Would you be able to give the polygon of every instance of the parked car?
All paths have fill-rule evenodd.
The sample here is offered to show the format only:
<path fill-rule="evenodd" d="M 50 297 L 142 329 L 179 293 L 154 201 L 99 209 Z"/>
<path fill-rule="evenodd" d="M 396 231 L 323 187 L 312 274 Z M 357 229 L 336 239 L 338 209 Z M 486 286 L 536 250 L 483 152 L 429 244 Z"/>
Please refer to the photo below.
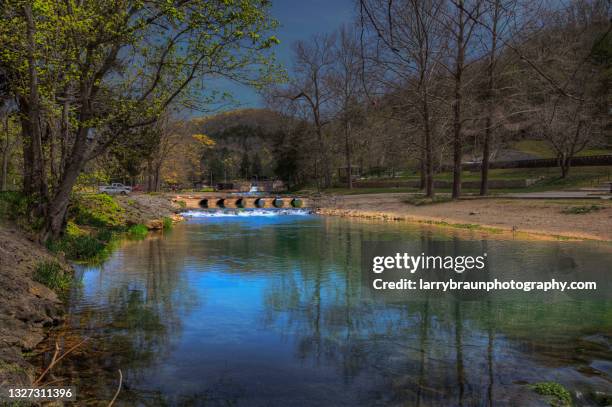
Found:
<path fill-rule="evenodd" d="M 112 183 L 111 185 L 107 185 L 99 186 L 99 192 L 109 194 L 120 194 L 125 195 L 131 192 L 132 192 L 132 187 L 123 185 L 124 184 L 118 183 Z"/>

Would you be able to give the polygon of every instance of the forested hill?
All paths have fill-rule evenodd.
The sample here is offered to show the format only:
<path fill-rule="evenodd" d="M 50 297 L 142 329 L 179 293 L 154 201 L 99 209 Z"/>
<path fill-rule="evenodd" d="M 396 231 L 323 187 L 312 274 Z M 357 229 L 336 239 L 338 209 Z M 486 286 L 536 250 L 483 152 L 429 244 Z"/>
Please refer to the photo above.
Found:
<path fill-rule="evenodd" d="M 276 176 L 277 159 L 275 155 L 278 145 L 283 139 L 282 128 L 287 119 L 279 113 L 266 109 L 239 109 L 210 116 L 193 118 L 184 124 L 183 139 L 189 143 L 193 137 L 204 137 L 209 146 L 201 157 L 200 172 L 204 183 L 227 181 L 238 178 L 246 179 L 255 178 L 272 178 Z"/>

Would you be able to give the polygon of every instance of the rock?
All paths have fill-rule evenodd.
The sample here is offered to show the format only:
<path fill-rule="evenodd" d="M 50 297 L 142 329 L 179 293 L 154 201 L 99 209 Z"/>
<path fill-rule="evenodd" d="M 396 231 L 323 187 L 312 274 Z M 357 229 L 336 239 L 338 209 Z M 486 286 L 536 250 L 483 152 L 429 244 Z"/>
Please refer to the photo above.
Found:
<path fill-rule="evenodd" d="M 159 230 L 163 229 L 163 221 L 158 219 L 154 219 L 146 222 L 145 225 L 149 230 Z"/>
<path fill-rule="evenodd" d="M 591 397 L 596 404 L 600 406 L 608 406 L 612 405 L 612 394 L 598 391 L 594 391 L 594 392 L 590 394 Z"/>
<path fill-rule="evenodd" d="M 53 302 L 58 303 L 60 302 L 55 292 L 47 287 L 37 282 L 32 281 L 30 282 L 29 293 L 33 294 L 39 298 L 47 300 Z"/>

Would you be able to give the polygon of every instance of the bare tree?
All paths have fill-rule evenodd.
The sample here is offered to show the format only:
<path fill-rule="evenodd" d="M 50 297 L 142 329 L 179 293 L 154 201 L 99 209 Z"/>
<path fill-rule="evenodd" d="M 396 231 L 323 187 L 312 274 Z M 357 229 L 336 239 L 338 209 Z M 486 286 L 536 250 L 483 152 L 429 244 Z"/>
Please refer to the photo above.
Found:
<path fill-rule="evenodd" d="M 397 111 L 402 120 L 411 119 L 418 123 L 417 132 L 422 135 L 413 144 L 419 148 L 421 156 L 423 186 L 428 197 L 434 197 L 434 124 L 435 116 L 434 107 L 437 97 L 435 93 L 435 84 L 440 75 L 440 60 L 445 44 L 444 28 L 441 22 L 444 0 L 405 0 L 396 2 L 384 0 L 359 0 L 360 12 L 362 24 L 372 32 L 377 41 L 368 52 L 366 59 L 370 62 L 384 67 L 381 79 L 384 88 L 404 95 L 402 106 Z"/>
<path fill-rule="evenodd" d="M 357 37 L 355 32 L 351 27 L 343 26 L 338 30 L 338 41 L 335 46 L 333 52 L 335 63 L 329 76 L 329 83 L 334 96 L 333 100 L 344 138 L 344 148 L 347 170 L 347 188 L 352 189 L 352 170 L 353 162 L 352 158 L 354 125 L 359 121 L 363 101 L 361 97 L 361 71 L 362 65 Z"/>
<path fill-rule="evenodd" d="M 532 62 L 540 70 L 523 82 L 528 88 L 529 97 L 527 103 L 531 103 L 536 111 L 535 131 L 554 148 L 563 179 L 568 175 L 573 157 L 588 146 L 596 145 L 609 118 L 607 107 L 609 94 L 605 85 L 609 79 L 605 77 L 606 64 L 598 64 L 594 54 L 602 44 L 609 44 L 612 36 L 612 21 L 609 20 L 610 2 L 598 0 L 590 1 L 584 0 L 575 2 L 565 8 L 549 12 L 544 18 L 549 28 L 537 36 L 523 51 Z"/>
<path fill-rule="evenodd" d="M 464 77 L 467 67 L 475 60 L 470 55 L 475 32 L 478 25 L 476 21 L 481 12 L 482 2 L 478 0 L 453 0 L 447 12 L 444 23 L 454 42 L 453 47 L 449 49 L 449 61 L 446 66 L 452 76 L 454 82 L 452 107 L 453 115 L 453 173 L 452 194 L 453 200 L 461 197 L 461 169 L 463 150 L 464 105 L 465 81 Z"/>
<path fill-rule="evenodd" d="M 294 44 L 294 67 L 288 85 L 271 91 L 273 98 L 287 99 L 298 105 L 296 113 L 302 113 L 312 124 L 316 139 L 315 177 L 319 186 L 319 170 L 323 173 L 324 187 L 331 187 L 332 179 L 330 156 L 324 131 L 324 127 L 330 122 L 332 114 L 331 101 L 333 94 L 329 86 L 329 77 L 334 64 L 334 52 L 336 41 L 336 35 L 319 34 L 312 37 L 309 42 L 299 41 Z"/>

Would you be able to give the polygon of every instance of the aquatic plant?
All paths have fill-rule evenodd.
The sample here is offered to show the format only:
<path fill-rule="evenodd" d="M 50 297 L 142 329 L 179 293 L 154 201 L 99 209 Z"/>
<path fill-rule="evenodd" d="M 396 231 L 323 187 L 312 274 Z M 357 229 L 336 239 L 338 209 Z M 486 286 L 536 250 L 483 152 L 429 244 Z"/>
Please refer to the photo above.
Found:
<path fill-rule="evenodd" d="M 538 394 L 551 397 L 550 404 L 554 407 L 567 407 L 572 406 L 572 400 L 570 392 L 562 385 L 558 383 L 554 382 L 542 382 L 536 383 L 529 387 Z"/>
<path fill-rule="evenodd" d="M 147 227 L 143 224 L 137 224 L 130 227 L 127 232 L 128 237 L 132 239 L 143 239 L 147 236 L 148 231 Z"/>

